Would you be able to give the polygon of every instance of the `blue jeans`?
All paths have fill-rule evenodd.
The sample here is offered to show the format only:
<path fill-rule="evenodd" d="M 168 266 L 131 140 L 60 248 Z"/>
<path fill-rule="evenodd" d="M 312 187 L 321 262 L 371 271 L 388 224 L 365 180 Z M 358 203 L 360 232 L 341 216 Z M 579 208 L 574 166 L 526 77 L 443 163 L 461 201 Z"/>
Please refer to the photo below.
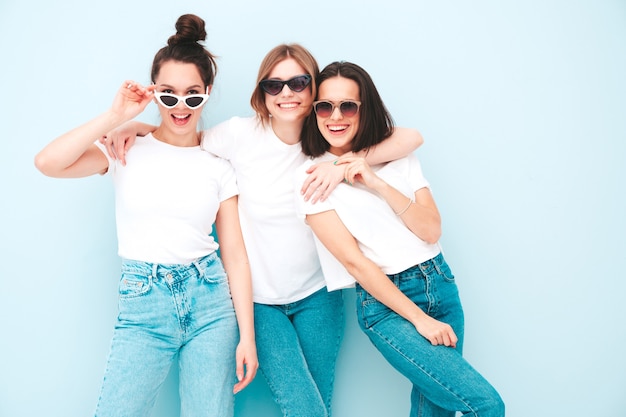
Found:
<path fill-rule="evenodd" d="M 330 415 L 331 402 L 334 380 L 335 364 L 343 334 L 344 324 L 342 291 L 327 292 L 326 287 L 299 301 L 283 305 L 267 305 L 255 303 L 255 329 L 259 367 L 265 378 L 276 402 L 281 409 L 284 417 L 325 417 Z"/>
<path fill-rule="evenodd" d="M 178 357 L 181 410 L 181 417 L 213 416 L 217 417 L 232 416 L 234 412 L 234 397 L 232 391 L 235 380 L 235 352 L 239 337 L 236 319 L 226 275 L 219 258 L 213 253 L 188 265 L 160 265 L 124 259 L 119 287 L 119 314 L 115 328 L 109 357 L 96 413 L 97 417 L 149 417 L 160 387 L 165 379 L 174 360 Z"/>
<path fill-rule="evenodd" d="M 432 259 L 389 277 L 396 286 L 428 315 L 452 326 L 459 340 L 456 349 L 441 345 L 435 346 L 417 332 L 412 324 L 378 301 L 357 284 L 357 315 L 361 328 L 389 363 L 412 382 L 411 405 L 411 417 L 454 417 L 456 411 L 460 411 L 465 416 L 504 417 L 504 404 L 496 391 L 462 356 L 462 347 L 464 323 L 463 313 L 454 277 L 441 253 Z"/>

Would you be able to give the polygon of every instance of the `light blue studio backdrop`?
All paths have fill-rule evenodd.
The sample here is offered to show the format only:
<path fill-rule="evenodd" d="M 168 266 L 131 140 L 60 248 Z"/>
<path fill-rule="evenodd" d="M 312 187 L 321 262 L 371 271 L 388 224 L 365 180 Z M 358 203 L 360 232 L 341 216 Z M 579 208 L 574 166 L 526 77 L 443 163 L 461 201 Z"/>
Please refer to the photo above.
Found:
<path fill-rule="evenodd" d="M 1 0 L 0 7 L 2 106 L 0 285 L 0 417 L 35 416 L 68 417 L 91 416 L 97 399 L 115 317 L 118 268 L 112 185 L 107 177 L 63 181 L 44 177 L 32 166 L 35 153 L 53 138 L 104 111 L 125 78 L 147 83 L 152 57 L 172 33 L 176 18 L 187 11 L 201 15 L 207 22 L 209 48 L 219 56 L 220 71 L 205 116 L 206 127 L 234 115 L 250 115 L 248 102 L 260 60 L 270 48 L 281 42 L 300 42 L 311 50 L 323 66 L 334 60 L 351 60 L 370 71 L 398 125 L 419 128 L 427 142 L 418 152 L 444 218 L 443 248 L 458 280 L 466 313 L 466 357 L 501 391 L 510 417 L 619 416 L 626 414 L 626 310 L 624 188 L 626 169 L 626 3 L 622 0 L 408 1 L 321 1 L 310 3 L 242 1 L 33 1 Z M 347 329 L 337 368 L 334 413 L 336 417 L 409 415 L 409 384 L 385 363 L 357 327 L 351 291 L 346 292 Z M 260 373 L 253 385 L 237 396 L 237 417 L 280 416 Z M 154 417 L 178 416 L 177 373 L 173 369 L 160 394 Z M 154 104 L 139 119 L 157 122 Z"/>

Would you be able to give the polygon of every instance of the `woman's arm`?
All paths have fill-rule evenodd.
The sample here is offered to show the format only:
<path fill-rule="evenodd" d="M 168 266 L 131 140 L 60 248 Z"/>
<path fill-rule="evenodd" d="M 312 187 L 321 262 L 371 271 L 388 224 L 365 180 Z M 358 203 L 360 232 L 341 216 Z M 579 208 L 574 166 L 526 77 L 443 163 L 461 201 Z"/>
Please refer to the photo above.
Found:
<path fill-rule="evenodd" d="M 429 316 L 396 287 L 377 265 L 363 255 L 356 241 L 339 218 L 334 210 L 311 215 L 307 215 L 307 222 L 315 234 L 324 245 L 341 263 L 368 293 L 414 325 L 417 331 L 434 345 L 442 345 L 455 347 L 458 340 L 451 326 Z"/>
<path fill-rule="evenodd" d="M 364 150 L 354 153 L 349 153 L 339 158 L 337 165 L 341 165 L 343 157 L 352 156 L 356 156 L 363 157 L 370 165 L 374 165 L 398 159 L 406 156 L 421 146 L 424 141 L 422 136 L 419 131 L 409 128 L 396 127 L 393 134 L 382 142 L 366 151 Z"/>
<path fill-rule="evenodd" d="M 94 144 L 96 140 L 112 129 L 131 119 L 143 111 L 152 98 L 152 90 L 130 82 L 125 82 L 119 89 L 112 106 L 109 110 L 86 123 L 58 137 L 41 150 L 35 157 L 35 166 L 44 174 L 52 177 L 67 178 L 82 177 L 105 172 L 108 168 L 108 161 L 106 157 Z"/>
<path fill-rule="evenodd" d="M 235 394 L 245 388 L 254 379 L 258 366 L 258 362 L 255 341 L 253 310 L 251 276 L 248 259 L 240 227 L 238 211 L 238 197 L 234 196 L 222 202 L 218 211 L 215 224 L 219 240 L 221 257 L 227 275 L 239 327 L 240 339 L 236 354 L 236 374 L 239 382 L 235 384 L 233 391 Z"/>
<path fill-rule="evenodd" d="M 346 179 L 344 166 L 346 158 L 351 158 L 356 156 L 364 158 L 370 165 L 374 165 L 398 159 L 406 156 L 422 145 L 424 141 L 420 132 L 414 129 L 396 127 L 392 135 L 382 142 L 366 151 L 364 150 L 356 153 L 350 152 L 343 155 L 333 162 L 324 162 L 311 166 L 307 172 L 309 175 L 302 186 L 301 192 L 307 202 L 310 198 L 312 203 L 319 201 L 323 201 L 329 196 L 339 183 Z"/>
<path fill-rule="evenodd" d="M 111 158 L 119 160 L 122 165 L 126 165 L 125 157 L 128 151 L 133 146 L 137 136 L 144 136 L 156 130 L 157 126 L 151 125 L 136 121 L 131 121 L 126 123 L 117 129 L 110 131 L 105 135 L 101 137 L 100 141 L 105 145 L 108 153 Z"/>
<path fill-rule="evenodd" d="M 433 197 L 428 188 L 421 188 L 414 193 L 414 201 L 386 182 L 374 173 L 368 163 L 362 158 L 345 158 L 346 166 L 346 177 L 351 183 L 360 182 L 377 193 L 387 202 L 394 212 L 415 235 L 426 242 L 433 244 L 437 242 L 441 235 L 441 218 Z"/>

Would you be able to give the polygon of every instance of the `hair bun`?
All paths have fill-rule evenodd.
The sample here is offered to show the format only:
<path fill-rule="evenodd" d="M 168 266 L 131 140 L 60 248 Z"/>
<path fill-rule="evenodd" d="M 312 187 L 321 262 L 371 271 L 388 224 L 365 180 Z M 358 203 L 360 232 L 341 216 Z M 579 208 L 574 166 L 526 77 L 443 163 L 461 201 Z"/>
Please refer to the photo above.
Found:
<path fill-rule="evenodd" d="M 177 33 L 168 39 L 168 45 L 173 46 L 177 44 L 190 43 L 195 43 L 206 40 L 205 21 L 198 16 L 191 14 L 186 14 L 179 17 L 175 26 Z"/>

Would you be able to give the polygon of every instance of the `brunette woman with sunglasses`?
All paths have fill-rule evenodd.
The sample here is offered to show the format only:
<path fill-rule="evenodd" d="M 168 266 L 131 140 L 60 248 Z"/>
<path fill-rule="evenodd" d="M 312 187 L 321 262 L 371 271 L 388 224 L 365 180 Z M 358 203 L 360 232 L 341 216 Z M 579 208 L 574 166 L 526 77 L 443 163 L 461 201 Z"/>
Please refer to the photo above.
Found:
<path fill-rule="evenodd" d="M 344 280 L 356 280 L 358 320 L 362 330 L 390 364 L 410 380 L 413 385 L 411 396 L 411 416 L 454 416 L 457 410 L 465 416 L 504 417 L 504 405 L 498 393 L 462 356 L 463 330 L 463 313 L 454 277 L 443 256 L 438 241 L 441 234 L 440 215 L 415 154 L 388 163 L 371 164 L 359 157 L 346 158 L 345 183 L 339 185 L 327 200 L 314 205 L 299 199 L 298 210 L 318 239 L 320 257 L 327 281 L 339 279 L 338 262 L 344 267 Z M 359 66 L 346 62 L 335 62 L 323 69 L 317 79 L 318 96 L 313 105 L 317 116 L 308 121 L 302 140 L 303 153 L 315 158 L 302 166 L 295 183 L 302 181 L 310 164 L 333 160 L 348 152 L 362 152 L 376 146 L 393 133 L 394 125 L 369 75 Z"/>
<path fill-rule="evenodd" d="M 206 37 L 204 21 L 195 15 L 182 15 L 176 23 L 177 32 L 155 56 L 151 74 L 153 85 L 145 88 L 133 81 L 124 82 L 107 112 L 54 140 L 36 156 L 35 164 L 42 173 L 52 177 L 71 178 L 107 173 L 112 176 L 116 193 L 116 217 L 122 272 L 119 288 L 119 312 L 96 416 L 148 416 L 160 389 L 175 357 L 178 361 L 180 388 L 181 416 L 191 417 L 206 416 L 222 417 L 234 415 L 234 394 L 252 382 L 258 366 L 255 343 L 250 269 L 239 222 L 237 188 L 234 172 L 229 163 L 201 149 L 197 126 L 214 80 L 216 65 L 213 55 L 200 44 Z M 154 132 L 138 140 L 137 145 L 127 153 L 128 165 L 124 166 L 109 158 L 103 145 L 93 141 L 138 115 L 153 99 L 157 102 L 162 122 Z M 222 259 L 217 256 L 218 243 L 210 235 L 215 222 Z"/>
<path fill-rule="evenodd" d="M 230 161 L 234 168 L 240 190 L 239 208 L 242 228 L 252 271 L 256 338 L 260 368 L 276 401 L 284 416 L 321 417 L 330 416 L 335 364 L 343 332 L 343 297 L 341 291 L 328 291 L 339 287 L 326 288 L 311 230 L 297 218 L 293 196 L 295 190 L 293 180 L 296 170 L 307 158 L 301 151 L 300 139 L 304 121 L 311 113 L 316 90 L 314 79 L 319 71 L 317 62 L 308 50 L 297 44 L 282 44 L 272 49 L 264 58 L 258 71 L 257 84 L 250 101 L 256 115 L 252 117 L 234 117 L 204 132 L 202 146 L 210 152 Z M 328 163 L 320 167 L 297 190 L 311 201 L 322 200 L 343 178 L 345 168 Z M 367 156 L 375 163 L 403 156 L 417 148 L 423 142 L 420 133 L 411 129 L 398 129 L 395 136 Z M 110 153 L 123 156 L 130 144 L 119 139 L 128 136 L 127 132 L 150 131 L 153 127 L 137 124 L 110 136 L 118 139 Z"/>

